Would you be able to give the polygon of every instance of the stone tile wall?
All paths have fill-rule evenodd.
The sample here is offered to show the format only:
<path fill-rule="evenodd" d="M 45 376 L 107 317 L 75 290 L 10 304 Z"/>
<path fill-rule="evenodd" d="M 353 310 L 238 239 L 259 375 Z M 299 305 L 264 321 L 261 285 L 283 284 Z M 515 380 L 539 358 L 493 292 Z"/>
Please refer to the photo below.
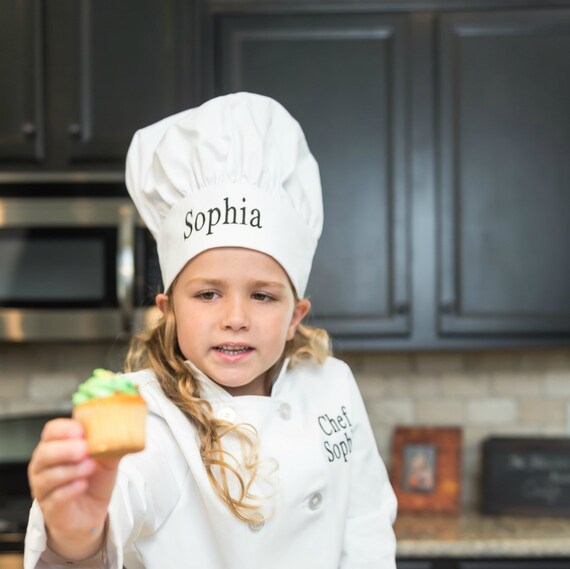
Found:
<path fill-rule="evenodd" d="M 93 369 L 97 367 L 104 367 L 115 370 L 121 369 L 126 347 L 121 344 L 94 343 L 90 344 L 0 344 L 0 415 L 7 416 L 18 414 L 70 409 L 70 396 L 75 390 L 78 384 L 90 376 Z"/>
<path fill-rule="evenodd" d="M 463 470 L 462 503 L 468 507 L 477 507 L 480 472 L 481 442 L 489 435 L 570 436 L 570 350 L 537 350 L 531 351 L 461 353 L 366 355 L 350 354 L 343 358 L 351 365 L 359 383 L 371 420 L 380 451 L 386 463 L 390 463 L 392 430 L 396 425 L 459 426 L 463 429 Z"/>
<path fill-rule="evenodd" d="M 462 503 L 471 507 L 478 503 L 480 444 L 488 435 L 570 435 L 570 349 L 553 350 L 478 352 L 363 354 L 338 354 L 352 367 L 361 389 L 370 417 L 380 451 L 389 467 L 392 429 L 397 425 L 461 426 L 464 430 Z M 119 370 L 125 353 L 124 344 L 24 344 L 0 345 L 0 416 L 41 411 L 69 410 L 70 395 L 96 366 Z"/>

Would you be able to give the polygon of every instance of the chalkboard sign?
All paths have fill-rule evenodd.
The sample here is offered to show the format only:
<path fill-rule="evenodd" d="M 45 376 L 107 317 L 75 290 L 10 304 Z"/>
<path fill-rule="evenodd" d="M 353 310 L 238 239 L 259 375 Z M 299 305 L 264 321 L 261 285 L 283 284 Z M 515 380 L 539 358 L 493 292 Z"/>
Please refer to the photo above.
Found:
<path fill-rule="evenodd" d="M 483 445 L 482 496 L 481 509 L 484 514 L 531 515 L 552 515 L 570 517 L 570 438 L 503 438 L 493 437 L 486 440 Z"/>

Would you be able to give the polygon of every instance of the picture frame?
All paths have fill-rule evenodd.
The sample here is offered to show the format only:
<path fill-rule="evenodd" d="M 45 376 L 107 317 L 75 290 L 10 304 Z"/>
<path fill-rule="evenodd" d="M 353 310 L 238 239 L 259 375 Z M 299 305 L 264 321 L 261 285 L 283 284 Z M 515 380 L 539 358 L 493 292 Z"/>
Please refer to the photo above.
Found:
<path fill-rule="evenodd" d="M 458 514 L 460 508 L 462 429 L 458 427 L 425 427 L 421 426 L 407 427 L 401 426 L 394 429 L 392 443 L 391 481 L 398 500 L 398 512 L 433 513 Z"/>

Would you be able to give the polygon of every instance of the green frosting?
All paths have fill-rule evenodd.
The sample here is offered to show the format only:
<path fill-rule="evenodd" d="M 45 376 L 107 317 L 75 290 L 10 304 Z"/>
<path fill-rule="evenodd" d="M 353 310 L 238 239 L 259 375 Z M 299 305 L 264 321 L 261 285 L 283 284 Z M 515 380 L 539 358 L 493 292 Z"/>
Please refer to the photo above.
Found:
<path fill-rule="evenodd" d="M 113 372 L 100 368 L 94 370 L 91 378 L 79 385 L 78 389 L 72 396 L 73 405 L 77 405 L 96 398 L 110 397 L 118 393 L 125 394 L 138 395 L 138 389 L 133 383 L 120 374 L 114 374 Z"/>

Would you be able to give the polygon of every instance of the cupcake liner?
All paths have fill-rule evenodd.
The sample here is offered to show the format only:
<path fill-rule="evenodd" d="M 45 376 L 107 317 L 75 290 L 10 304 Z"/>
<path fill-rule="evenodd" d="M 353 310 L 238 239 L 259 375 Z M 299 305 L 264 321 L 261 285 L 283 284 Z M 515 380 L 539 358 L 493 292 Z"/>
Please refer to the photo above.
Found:
<path fill-rule="evenodd" d="M 90 455 L 97 458 L 114 458 L 143 450 L 145 446 L 145 422 L 147 411 L 146 403 L 140 395 L 132 395 L 118 394 L 113 396 L 94 399 L 78 405 L 73 409 L 73 417 L 82 423 L 85 429 Z"/>

